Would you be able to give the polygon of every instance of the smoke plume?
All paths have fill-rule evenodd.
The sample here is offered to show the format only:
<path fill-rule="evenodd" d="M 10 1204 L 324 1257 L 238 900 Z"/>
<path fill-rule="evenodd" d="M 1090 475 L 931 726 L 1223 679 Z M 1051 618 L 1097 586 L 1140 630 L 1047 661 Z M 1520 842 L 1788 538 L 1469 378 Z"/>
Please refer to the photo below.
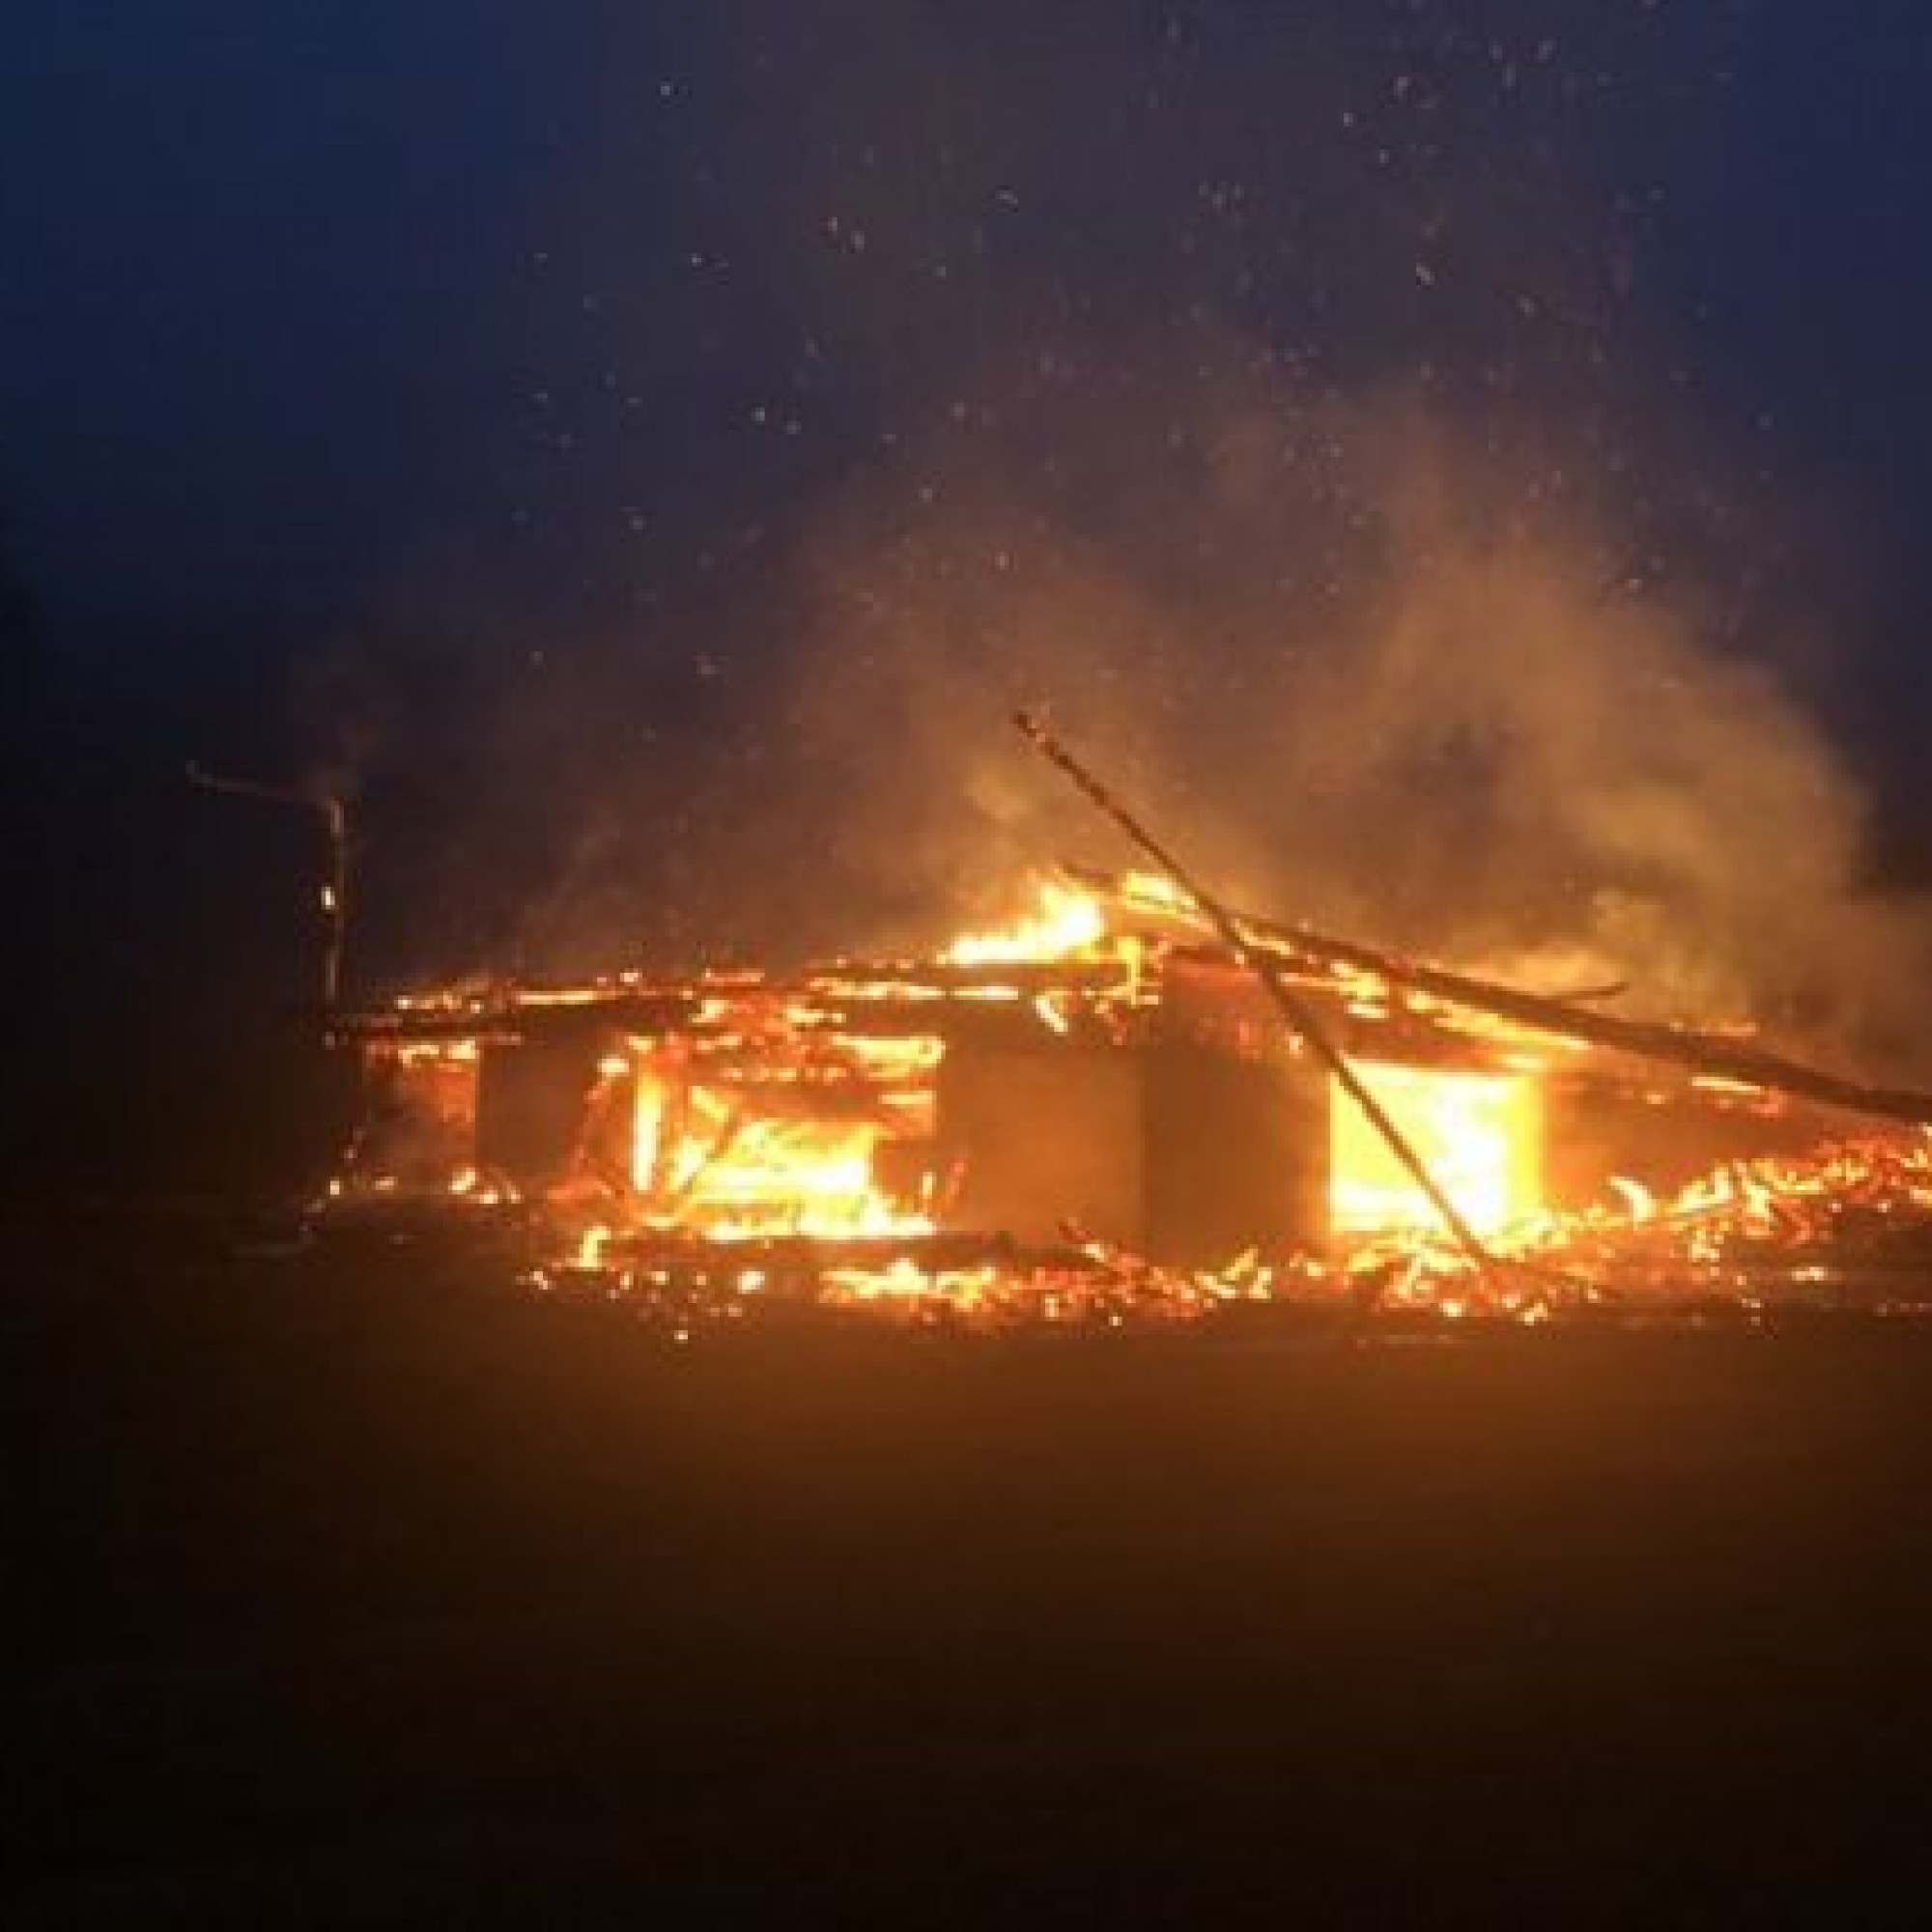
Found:
<path fill-rule="evenodd" d="M 451 906 L 432 950 L 530 969 L 914 947 L 1008 909 L 1021 872 L 1063 856 L 1122 862 L 1120 845 L 1011 736 L 1010 709 L 1034 703 L 1217 885 L 1257 908 L 1552 985 L 1621 979 L 1632 1009 L 1764 1021 L 1786 1038 L 1877 1046 L 1910 1035 L 1926 946 L 1922 915 L 1869 889 L 1862 795 L 1791 673 L 1816 640 L 1782 517 L 1807 521 L 1699 394 L 1699 346 L 1667 242 L 1672 182 L 1710 178 L 1727 82 L 1751 23 L 1740 9 L 1611 9 L 1551 28 L 1547 9 L 1430 6 L 1102 10 L 1003 0 L 907 11 L 866 0 L 755 0 L 692 14 L 627 159 L 546 271 L 570 296 L 539 393 L 542 436 L 516 528 L 549 528 L 554 581 L 526 626 L 500 590 L 464 615 L 446 663 L 421 666 L 413 781 L 441 790 L 402 810 L 380 773 L 368 821 L 460 825 L 387 899 Z M 650 246 L 632 234 L 646 179 Z M 497 557 L 451 577 L 500 582 Z"/>
<path fill-rule="evenodd" d="M 811 618 L 792 661 L 786 730 L 801 796 L 825 801 L 810 838 L 846 903 L 907 913 L 963 912 L 1030 861 L 1125 856 L 1004 729 L 1015 702 L 1048 702 L 1064 730 L 1232 895 L 1264 909 L 1548 984 L 1618 979 L 1631 1009 L 1704 1019 L 1756 1017 L 1787 1035 L 1896 1043 L 1921 980 L 1927 926 L 1919 908 L 1889 902 L 1863 885 L 1866 826 L 1860 787 L 1751 639 L 1728 637 L 1724 601 L 1711 586 L 1646 574 L 1645 534 L 1618 505 L 1620 479 L 1567 472 L 1536 432 L 1484 433 L 1412 388 L 1308 400 L 1250 371 L 1179 426 L 1127 422 L 1061 445 L 1056 491 L 1020 467 L 951 475 L 930 450 L 839 504 L 801 553 Z"/>

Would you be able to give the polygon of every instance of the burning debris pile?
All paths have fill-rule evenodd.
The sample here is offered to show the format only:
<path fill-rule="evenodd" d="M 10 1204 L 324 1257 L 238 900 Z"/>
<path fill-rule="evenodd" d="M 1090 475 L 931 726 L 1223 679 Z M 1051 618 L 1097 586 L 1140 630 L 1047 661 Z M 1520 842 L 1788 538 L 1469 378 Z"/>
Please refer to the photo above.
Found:
<path fill-rule="evenodd" d="M 1544 1209 L 1499 1232 L 1480 1265 L 1435 1228 L 1389 1230 L 1355 1242 L 1338 1262 L 1301 1255 L 1275 1271 L 1247 1263 L 1240 1277 L 1274 1300 L 1303 1304 L 1341 1292 L 1384 1311 L 1421 1310 L 1454 1319 L 1472 1316 L 1533 1321 L 1577 1313 L 1700 1316 L 1852 1308 L 1877 1314 L 1928 1312 L 1925 1270 L 1932 1262 L 1932 1143 L 1920 1133 L 1827 1142 L 1807 1155 L 1770 1155 L 1722 1161 L 1663 1199 L 1622 1174 L 1609 1177 L 1607 1198 L 1573 1211 Z"/>
<path fill-rule="evenodd" d="M 1932 1098 L 1860 1086 L 1771 1054 L 1751 1040 L 1619 1018 L 1592 997 L 1553 1000 L 1224 910 L 1195 894 L 1178 871 L 1110 877 L 1068 870 L 1039 885 L 1033 909 L 1009 931 L 961 939 L 931 959 L 833 963 L 791 975 L 744 971 L 441 990 L 337 1019 L 335 1037 L 362 1057 L 365 1117 L 317 1218 L 327 1237 L 405 1241 L 460 1226 L 490 1235 L 531 1293 L 635 1308 L 681 1339 L 715 1324 L 833 1311 L 948 1328 L 1146 1328 L 1265 1307 L 1538 1320 L 1590 1310 L 1745 1311 L 1877 1294 L 1932 1253 Z M 1828 1109 L 1886 1122 L 1886 1131 L 1833 1140 Z"/>

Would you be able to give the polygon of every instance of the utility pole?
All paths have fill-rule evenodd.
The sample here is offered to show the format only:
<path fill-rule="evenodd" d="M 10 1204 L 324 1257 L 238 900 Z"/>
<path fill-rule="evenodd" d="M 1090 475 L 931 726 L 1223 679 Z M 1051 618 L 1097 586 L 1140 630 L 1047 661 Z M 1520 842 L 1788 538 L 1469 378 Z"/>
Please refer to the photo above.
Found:
<path fill-rule="evenodd" d="M 318 900 L 325 923 L 322 991 L 325 1011 L 334 1011 L 341 989 L 348 909 L 348 854 L 349 815 L 346 802 L 338 795 L 310 788 L 277 785 L 251 779 L 214 773 L 193 761 L 185 768 L 187 781 L 197 787 L 216 793 L 299 809 L 315 813 L 321 820 L 325 838 L 327 864 L 318 891 Z"/>

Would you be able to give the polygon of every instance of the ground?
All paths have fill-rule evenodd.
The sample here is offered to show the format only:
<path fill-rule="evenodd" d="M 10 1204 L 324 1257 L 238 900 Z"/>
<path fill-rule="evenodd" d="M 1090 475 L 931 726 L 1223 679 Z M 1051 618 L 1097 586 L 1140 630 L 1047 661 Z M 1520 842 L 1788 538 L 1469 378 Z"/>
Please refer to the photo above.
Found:
<path fill-rule="evenodd" d="M 97 1233 L 7 1289 L 0 1398 L 21 1430 L 4 1475 L 29 1618 L 12 1647 L 7 1925 L 611 1923 L 1922 1923 L 1932 1671 L 1932 1325 L 1859 1319 L 1775 1331 L 1584 1329 L 1389 1341 L 1347 1330 L 989 1342 L 862 1333 L 737 1335 L 680 1349 L 621 1317 L 261 1258 L 236 1266 L 212 1242 Z"/>

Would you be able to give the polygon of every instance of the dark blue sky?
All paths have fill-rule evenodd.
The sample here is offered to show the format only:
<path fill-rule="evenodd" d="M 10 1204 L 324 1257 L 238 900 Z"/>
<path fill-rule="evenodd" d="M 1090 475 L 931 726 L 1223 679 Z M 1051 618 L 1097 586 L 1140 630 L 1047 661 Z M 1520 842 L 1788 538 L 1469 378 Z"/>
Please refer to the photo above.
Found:
<path fill-rule="evenodd" d="M 339 568 L 356 574 L 405 554 L 426 526 L 475 513 L 473 474 L 515 438 L 529 373 L 516 313 L 529 261 L 596 100 L 599 35 L 562 32 L 537 10 L 508 5 L 314 5 L 268 10 L 232 0 L 162 8 L 82 0 L 14 12 L 4 76 L 0 222 L 12 267 L 0 318 L 0 444 L 27 554 L 56 613 L 152 615 L 206 606 L 214 582 L 242 582 L 241 599 L 317 596 Z"/>
<path fill-rule="evenodd" d="M 791 639 L 823 633 L 828 553 L 863 606 L 922 540 L 922 570 L 1115 571 L 1178 610 L 1275 544 L 1284 634 L 1361 567 L 1376 476 L 1312 422 L 1400 389 L 1443 423 L 1499 524 L 1572 492 L 1611 509 L 1603 571 L 1641 594 L 1692 582 L 1725 647 L 1788 653 L 1779 672 L 1877 767 L 1895 811 L 1914 809 L 1932 488 L 1932 27 L 1908 4 L 1474 0 L 578 0 L 541 8 L 500 0 L 50 0 L 10 8 L 0 91 L 0 499 L 61 655 L 164 684 L 184 662 L 244 669 L 270 754 L 349 762 L 446 874 L 469 799 L 544 799 L 555 842 L 522 829 L 508 842 L 526 883 L 625 850 L 592 798 L 555 792 L 557 767 L 702 746 L 702 781 L 641 782 L 624 817 L 685 837 L 772 778 L 773 718 L 747 731 L 761 666 L 800 669 Z M 1302 440 L 1271 529 L 1213 507 L 1234 419 Z M 1255 632 L 1253 598 L 1182 647 L 1228 686 Z M 1184 709 L 1188 680 L 1149 665 L 1151 703 Z"/>
<path fill-rule="evenodd" d="M 924 407 L 992 346 L 1058 335 L 1073 316 L 1126 338 L 1205 304 L 1322 365 L 1575 360 L 1464 307 L 1433 344 L 1428 300 L 1378 283 L 1388 250 L 1371 149 L 1385 140 L 1398 226 L 1433 170 L 1459 225 L 1443 246 L 1491 275 L 1520 246 L 1528 278 L 1629 276 L 1642 306 L 1583 318 L 1657 386 L 1679 367 L 1686 419 L 1899 542 L 1898 570 L 1918 587 L 1915 531 L 1932 459 L 1926 24 L 1913 8 L 1760 0 L 1703 6 L 554 6 L 455 0 L 257 6 L 245 0 L 68 0 L 12 8 L 0 94 L 0 228 L 10 267 L 0 309 L 0 467 L 27 561 L 56 616 L 142 615 L 268 604 L 353 609 L 440 541 L 492 548 L 539 520 L 657 515 L 681 484 L 726 517 L 801 498 L 897 412 Z M 950 260 L 953 286 L 920 287 L 880 335 L 893 271 L 862 264 L 844 295 L 825 287 L 840 214 L 871 248 Z M 806 452 L 761 450 L 746 425 L 816 381 Z M 545 529 L 559 554 L 600 553 L 609 528 Z M 1207 230 L 1200 253 L 1176 258 L 1179 223 Z"/>

